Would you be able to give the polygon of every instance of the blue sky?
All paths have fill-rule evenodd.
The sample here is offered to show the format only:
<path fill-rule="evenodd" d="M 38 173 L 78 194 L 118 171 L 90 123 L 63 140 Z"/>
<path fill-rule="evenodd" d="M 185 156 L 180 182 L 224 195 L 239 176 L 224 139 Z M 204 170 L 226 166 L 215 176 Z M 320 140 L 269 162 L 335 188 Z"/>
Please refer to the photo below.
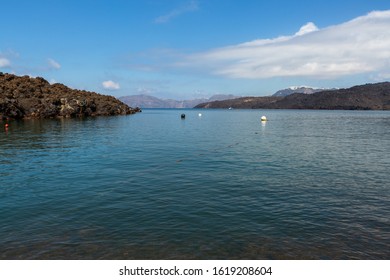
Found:
<path fill-rule="evenodd" d="M 386 0 L 355 0 L 299 1 L 221 0 L 79 0 L 58 1 L 54 0 L 20 1 L 10 1 L 0 0 L 0 17 L 2 27 L 0 31 L 0 71 L 22 75 L 41 76 L 51 82 L 61 82 L 73 88 L 84 89 L 118 97 L 136 94 L 148 94 L 163 98 L 188 99 L 198 97 L 208 97 L 214 94 L 227 94 L 260 96 L 269 95 L 280 89 L 292 86 L 306 85 L 316 87 L 348 87 L 352 85 L 390 80 L 390 2 Z"/>

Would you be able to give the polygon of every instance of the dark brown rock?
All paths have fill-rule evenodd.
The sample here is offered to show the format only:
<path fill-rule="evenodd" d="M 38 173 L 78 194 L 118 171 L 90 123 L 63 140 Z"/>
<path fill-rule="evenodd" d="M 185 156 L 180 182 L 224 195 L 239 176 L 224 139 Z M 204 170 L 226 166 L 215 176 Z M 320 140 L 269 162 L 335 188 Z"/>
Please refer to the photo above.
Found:
<path fill-rule="evenodd" d="M 0 72 L 0 118 L 11 118 L 15 119 L 28 118 L 43 118 L 66 117 L 78 117 L 97 116 L 120 115 L 132 114 L 140 111 L 139 108 L 132 108 L 112 96 L 103 95 L 93 92 L 72 89 L 62 84 L 57 83 L 52 85 L 43 78 L 33 78 L 26 76 L 22 77 L 10 74 L 5 74 Z"/>

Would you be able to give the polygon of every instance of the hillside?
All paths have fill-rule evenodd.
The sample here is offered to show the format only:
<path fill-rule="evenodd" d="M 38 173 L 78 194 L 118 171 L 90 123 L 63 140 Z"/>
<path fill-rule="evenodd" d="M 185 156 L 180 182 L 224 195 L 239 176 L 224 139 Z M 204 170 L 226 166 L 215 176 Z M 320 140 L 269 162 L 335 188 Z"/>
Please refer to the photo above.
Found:
<path fill-rule="evenodd" d="M 197 108 L 226 108 L 245 109 L 249 109 L 266 108 L 272 104 L 282 99 L 284 97 L 265 96 L 267 97 L 243 97 L 234 99 L 217 101 L 203 103 L 196 106 L 194 107 Z"/>
<path fill-rule="evenodd" d="M 242 108 L 255 109 L 259 108 L 268 109 L 302 109 L 355 110 L 390 110 L 390 82 L 382 82 L 384 83 L 368 84 L 353 87 L 346 89 L 332 90 L 328 90 L 310 94 L 295 93 L 284 97 L 248 97 L 231 100 L 216 102 L 211 102 L 200 104 L 195 108 Z"/>
<path fill-rule="evenodd" d="M 5 74 L 0 72 L 0 118 L 10 118 L 14 119 L 29 118 L 44 118 L 65 117 L 88 116 L 96 116 L 119 115 L 132 114 L 138 112 L 138 108 L 133 109 L 115 98 L 111 96 L 102 95 L 97 93 L 72 89 L 62 84 L 57 83 L 52 85 L 43 78 L 33 78 L 26 76 L 22 77 L 10 74 Z"/>

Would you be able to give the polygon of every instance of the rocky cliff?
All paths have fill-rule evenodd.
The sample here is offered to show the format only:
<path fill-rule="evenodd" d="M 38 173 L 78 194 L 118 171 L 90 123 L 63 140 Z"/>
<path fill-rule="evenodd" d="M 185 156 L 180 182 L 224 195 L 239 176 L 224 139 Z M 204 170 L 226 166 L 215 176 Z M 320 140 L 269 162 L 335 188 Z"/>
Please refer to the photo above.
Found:
<path fill-rule="evenodd" d="M 390 82 L 382 82 L 384 83 L 369 84 L 351 87 L 347 89 L 331 90 L 323 91 L 311 94 L 296 93 L 283 97 L 247 97 L 231 100 L 199 104 L 196 108 L 242 108 L 255 109 L 259 108 L 266 109 L 317 109 L 340 110 L 390 110 Z"/>
<path fill-rule="evenodd" d="M 86 116 L 98 116 L 119 115 L 132 114 L 138 112 L 138 108 L 132 108 L 113 97 L 87 91 L 71 89 L 65 85 L 57 83 L 52 85 L 43 78 L 32 78 L 28 76 L 18 76 L 10 74 L 5 74 L 0 72 L 0 118 L 10 118 L 14 119 L 29 118 L 79 117 Z"/>

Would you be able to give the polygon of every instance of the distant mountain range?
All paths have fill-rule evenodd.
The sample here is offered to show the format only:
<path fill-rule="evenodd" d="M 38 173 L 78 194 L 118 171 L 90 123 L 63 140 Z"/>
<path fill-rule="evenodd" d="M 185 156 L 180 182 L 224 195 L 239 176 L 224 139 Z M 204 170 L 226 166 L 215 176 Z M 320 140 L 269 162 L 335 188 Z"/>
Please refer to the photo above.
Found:
<path fill-rule="evenodd" d="M 186 100 L 162 99 L 153 96 L 147 95 L 138 95 L 124 96 L 119 98 L 119 100 L 128 105 L 133 107 L 146 108 L 192 108 L 201 103 L 210 102 L 212 101 L 223 100 L 238 98 L 238 96 L 230 95 L 225 95 L 222 94 L 218 95 L 214 95 L 209 98 L 205 98 Z"/>
<path fill-rule="evenodd" d="M 268 109 L 325 109 L 332 110 L 336 109 L 341 110 L 390 110 L 390 82 L 382 82 L 384 83 L 366 84 L 345 89 L 331 90 L 324 90 L 310 94 L 295 93 L 285 96 L 251 97 L 243 97 L 231 100 L 209 102 L 197 105 L 196 108 L 229 108 Z"/>
<path fill-rule="evenodd" d="M 209 98 L 202 98 L 186 100 L 162 99 L 149 95 L 142 94 L 140 95 L 134 95 L 119 97 L 119 101 L 120 100 L 129 106 L 143 108 L 192 108 L 198 105 L 198 104 L 216 101 L 221 101 L 235 99 L 241 97 L 233 95 L 222 95 L 224 94 L 214 95 Z M 287 96 L 291 94 L 298 93 L 310 94 L 325 90 L 325 89 L 306 87 L 308 86 L 301 86 L 297 87 L 291 87 L 277 91 L 277 92 L 271 96 L 280 97 Z"/>

